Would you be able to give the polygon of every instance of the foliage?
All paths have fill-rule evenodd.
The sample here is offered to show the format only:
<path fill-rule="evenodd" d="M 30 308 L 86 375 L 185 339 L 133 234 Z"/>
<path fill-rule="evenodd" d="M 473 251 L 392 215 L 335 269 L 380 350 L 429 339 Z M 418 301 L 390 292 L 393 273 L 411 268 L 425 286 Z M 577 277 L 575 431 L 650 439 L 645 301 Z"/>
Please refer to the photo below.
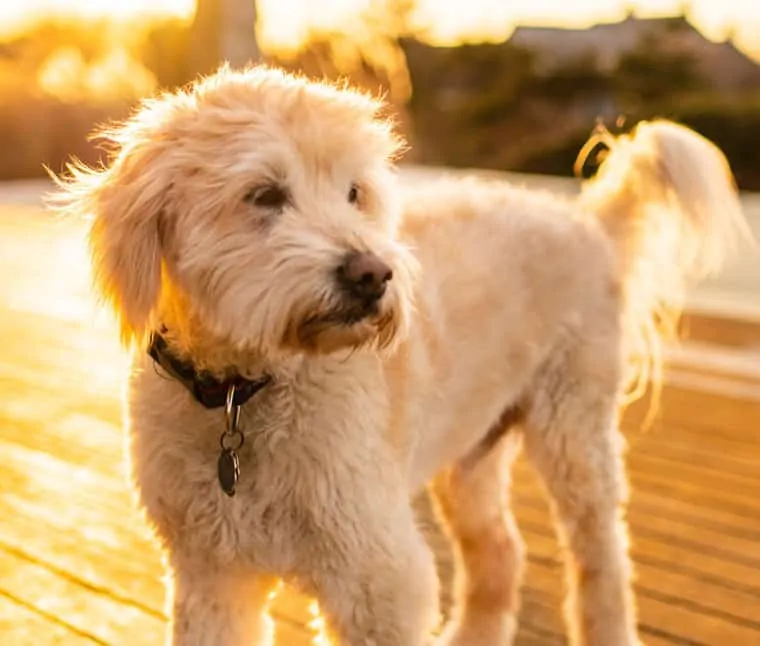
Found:
<path fill-rule="evenodd" d="M 746 190 L 760 191 L 760 168 L 757 155 L 757 140 L 750 134 L 760 132 L 760 95 L 748 98 L 739 104 L 719 95 L 704 94 L 689 101 L 648 106 L 636 112 L 629 113 L 625 121 L 632 126 L 642 120 L 661 118 L 674 119 L 696 130 L 715 142 L 724 152 L 731 162 L 738 185 Z M 556 175 L 567 175 L 571 173 L 578 152 L 590 134 L 590 128 L 580 127 L 563 139 L 552 143 L 523 160 L 520 166 L 520 171 Z M 611 130 L 615 131 L 614 125 L 610 124 Z"/>
<path fill-rule="evenodd" d="M 143 25 L 117 24 L 103 20 L 90 21 L 57 19 L 40 23 L 34 29 L 0 43 L 0 179 L 12 179 L 45 175 L 44 164 L 57 171 L 71 155 L 96 164 L 101 154 L 87 139 L 97 125 L 124 117 L 140 98 L 153 93 L 160 86 L 174 86 L 188 81 L 189 72 L 184 63 L 189 30 L 183 23 L 172 21 Z"/>
<path fill-rule="evenodd" d="M 623 53 L 611 69 L 600 69 L 592 55 L 560 63 L 551 69 L 537 69 L 531 52 L 521 51 L 507 43 L 436 49 L 415 41 L 404 44 L 415 88 L 411 108 L 418 162 L 469 167 L 482 167 L 564 175 L 571 174 L 575 157 L 599 119 L 613 124 L 622 114 L 631 125 L 644 118 L 667 116 L 690 125 L 718 143 L 731 159 L 740 187 L 760 190 L 760 160 L 755 153 L 759 141 L 750 133 L 760 133 L 760 103 L 745 94 L 723 95 L 705 78 L 695 59 L 685 51 L 651 39 L 643 39 L 635 49 Z M 675 23 L 680 31 L 687 29 L 682 21 Z"/>
<path fill-rule="evenodd" d="M 692 56 L 683 52 L 670 52 L 660 46 L 656 40 L 647 38 L 637 49 L 622 55 L 615 72 L 615 89 L 624 104 L 630 107 L 662 100 L 667 97 L 677 94 L 697 92 L 707 90 L 708 84 L 699 71 Z"/>

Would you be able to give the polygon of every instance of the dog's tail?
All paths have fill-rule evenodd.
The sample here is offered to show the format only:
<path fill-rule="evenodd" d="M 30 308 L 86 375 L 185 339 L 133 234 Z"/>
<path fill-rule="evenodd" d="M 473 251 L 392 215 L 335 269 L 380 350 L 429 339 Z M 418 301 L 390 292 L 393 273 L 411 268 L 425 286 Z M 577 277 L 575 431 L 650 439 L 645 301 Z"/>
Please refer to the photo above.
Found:
<path fill-rule="evenodd" d="M 749 231 L 743 215 L 735 182 L 725 156 L 713 143 L 688 128 L 665 120 L 640 123 L 631 134 L 614 137 L 606 131 L 596 133 L 586 148 L 600 142 L 609 148 L 597 175 L 584 185 L 580 198 L 582 205 L 596 214 L 616 246 L 619 276 L 625 299 L 625 331 L 631 368 L 630 393 L 633 399 L 642 395 L 651 381 L 658 395 L 662 374 L 661 345 L 663 337 L 673 337 L 683 305 L 685 291 L 691 282 L 718 270 L 725 256 Z"/>

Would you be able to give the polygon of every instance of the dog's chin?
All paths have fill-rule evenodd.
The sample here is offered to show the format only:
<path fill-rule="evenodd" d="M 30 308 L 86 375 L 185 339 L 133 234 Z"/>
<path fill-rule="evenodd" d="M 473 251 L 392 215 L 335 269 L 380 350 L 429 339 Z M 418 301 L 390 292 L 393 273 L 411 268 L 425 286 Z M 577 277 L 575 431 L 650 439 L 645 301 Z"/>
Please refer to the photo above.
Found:
<path fill-rule="evenodd" d="M 313 354 L 327 354 L 346 349 L 372 348 L 383 349 L 392 345 L 397 336 L 398 328 L 396 313 L 391 309 L 368 311 L 336 311 L 311 316 L 300 323 L 285 341 L 300 350 Z"/>

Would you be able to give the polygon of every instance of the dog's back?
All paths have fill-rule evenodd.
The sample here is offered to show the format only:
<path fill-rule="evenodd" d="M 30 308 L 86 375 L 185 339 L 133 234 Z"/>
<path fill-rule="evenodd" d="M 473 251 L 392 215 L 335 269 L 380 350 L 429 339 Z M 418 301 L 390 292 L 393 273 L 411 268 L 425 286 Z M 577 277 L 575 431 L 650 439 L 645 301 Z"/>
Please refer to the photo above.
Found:
<path fill-rule="evenodd" d="M 640 125 L 634 134 L 609 141 L 612 149 L 596 178 L 587 183 L 577 200 L 512 186 L 505 182 L 447 178 L 413 187 L 407 194 L 402 236 L 419 260 L 422 270 L 416 298 L 417 315 L 410 340 L 417 356 L 407 367 L 414 375 L 425 417 L 426 448 L 421 478 L 461 453 L 472 438 L 471 428 L 488 428 L 510 402 L 529 396 L 537 371 L 558 352 L 564 352 L 575 343 L 592 343 L 600 356 L 609 358 L 597 367 L 615 387 L 632 384 L 637 395 L 650 378 L 658 379 L 660 364 L 660 336 L 673 332 L 688 282 L 718 268 L 725 252 L 741 233 L 744 224 L 736 190 L 724 156 L 714 145 L 692 131 L 667 121 Z M 628 372 L 618 375 L 617 366 Z"/>
<path fill-rule="evenodd" d="M 613 245 L 598 221 L 582 212 L 573 200 L 500 182 L 447 178 L 414 188 L 407 197 L 401 238 L 410 246 L 422 267 L 415 300 L 417 313 L 407 346 L 415 357 L 408 366 L 424 418 L 425 451 L 417 475 L 422 483 L 433 471 L 468 450 L 477 438 L 472 429 L 488 429 L 506 408 L 529 392 L 538 369 L 551 355 L 581 336 L 591 337 L 609 346 L 599 351 L 611 358 L 609 381 L 614 384 L 620 300 Z M 393 369 L 406 358 L 403 352 L 392 359 Z"/>

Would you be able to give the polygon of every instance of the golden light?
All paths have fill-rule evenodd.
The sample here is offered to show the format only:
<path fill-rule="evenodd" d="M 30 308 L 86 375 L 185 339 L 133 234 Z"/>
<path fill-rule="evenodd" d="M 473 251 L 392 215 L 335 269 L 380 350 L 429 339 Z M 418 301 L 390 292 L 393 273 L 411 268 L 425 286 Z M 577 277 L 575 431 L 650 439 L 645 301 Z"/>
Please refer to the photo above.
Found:
<path fill-rule="evenodd" d="M 310 30 L 328 29 L 338 27 L 350 27 L 350 21 L 358 13 L 367 9 L 371 0 L 323 0 L 319 2 L 310 2 L 303 0 L 258 0 L 257 5 L 260 23 L 259 36 L 262 46 L 266 49 L 288 50 L 297 48 L 308 35 Z"/>
<path fill-rule="evenodd" d="M 308 606 L 308 611 L 311 618 L 307 625 L 313 634 L 312 642 L 312 646 L 330 646 L 325 631 L 325 623 L 324 618 L 321 614 L 318 602 L 316 600 L 312 600 Z"/>
<path fill-rule="evenodd" d="M 585 28 L 599 22 L 621 21 L 631 9 L 640 17 L 677 15 L 685 11 L 690 19 L 709 39 L 722 40 L 731 32 L 736 38 L 736 43 L 750 53 L 760 58 L 760 3 L 755 0 L 724 0 L 720 3 L 713 0 L 571 0 L 518 0 L 511 2 L 495 0 L 417 0 L 416 23 L 426 27 L 431 40 L 436 44 L 454 45 L 462 42 L 483 40 L 500 41 L 508 37 L 516 25 L 534 25 L 573 28 Z M 275 3 L 279 0 L 268 0 Z"/>
<path fill-rule="evenodd" d="M 24 2 L 0 2 L 0 38 L 19 32 L 44 19 L 59 18 L 98 18 L 107 17 L 115 21 L 144 21 L 169 16 L 185 19 L 191 19 L 195 10 L 195 0 L 28 0 Z"/>
<path fill-rule="evenodd" d="M 90 289 L 91 281 L 89 260 L 83 223 L 72 221 L 45 220 L 44 227 L 39 225 L 39 212 L 36 208 L 20 206 L 15 208 L 19 221 L 36 223 L 33 234 L 20 237 L 16 229 L 4 228 L 4 237 L 0 246 L 1 267 L 7 274 L 11 266 L 18 274 L 17 278 L 0 286 L 0 300 L 11 310 L 55 317 L 69 322 L 90 323 L 97 321 L 100 327 L 107 322 L 92 300 Z M 7 211 L 1 215 L 7 216 Z"/>
<path fill-rule="evenodd" d="M 156 88 L 156 79 L 152 73 L 132 57 L 125 48 L 117 46 L 102 57 L 90 63 L 86 62 L 80 51 L 73 47 L 64 47 L 56 50 L 44 62 L 37 75 L 37 84 L 44 92 L 64 101 L 74 101 L 92 96 L 107 100 L 115 100 L 121 98 L 138 98 L 149 94 Z"/>

